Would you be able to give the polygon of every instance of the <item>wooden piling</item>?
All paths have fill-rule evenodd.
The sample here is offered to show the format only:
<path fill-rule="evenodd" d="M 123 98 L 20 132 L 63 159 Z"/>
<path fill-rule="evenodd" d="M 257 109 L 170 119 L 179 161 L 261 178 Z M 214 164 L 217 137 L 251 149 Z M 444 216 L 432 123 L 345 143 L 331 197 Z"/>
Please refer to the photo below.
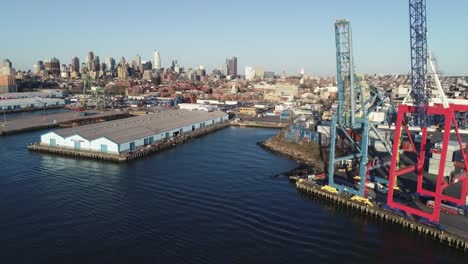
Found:
<path fill-rule="evenodd" d="M 436 240 L 441 243 L 465 252 L 468 252 L 468 238 L 463 237 L 447 232 L 442 231 L 432 227 L 413 220 L 404 218 L 400 216 L 384 210 L 376 206 L 370 207 L 367 205 L 350 200 L 350 198 L 334 194 L 329 193 L 318 188 L 318 186 L 313 183 L 305 181 L 297 181 L 296 184 L 298 190 L 341 206 L 355 210 L 364 214 L 380 220 L 384 222 L 390 222 L 399 226 L 421 235 L 428 236 L 434 240 Z"/>
<path fill-rule="evenodd" d="M 182 135 L 173 138 L 169 140 L 164 140 L 158 141 L 151 145 L 146 146 L 129 153 L 119 154 L 104 153 L 100 152 L 85 150 L 78 150 L 70 148 L 59 147 L 55 146 L 43 145 L 39 143 L 33 143 L 28 145 L 28 150 L 33 151 L 76 157 L 115 162 L 125 162 L 145 157 L 153 153 L 163 151 L 176 146 L 190 141 L 194 139 L 224 128 L 229 126 L 229 122 L 225 121 L 208 126 L 204 128 L 189 132 L 187 132 Z"/>

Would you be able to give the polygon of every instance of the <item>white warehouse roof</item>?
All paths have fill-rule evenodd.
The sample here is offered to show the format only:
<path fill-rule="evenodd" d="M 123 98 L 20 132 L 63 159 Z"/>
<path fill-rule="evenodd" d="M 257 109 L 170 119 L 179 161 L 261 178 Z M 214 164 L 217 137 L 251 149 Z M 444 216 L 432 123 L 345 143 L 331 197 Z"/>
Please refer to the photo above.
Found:
<path fill-rule="evenodd" d="M 164 132 L 203 122 L 215 118 L 225 117 L 228 114 L 218 111 L 209 112 L 201 111 L 173 110 L 161 112 L 117 120 L 64 129 L 53 131 L 58 135 L 64 138 L 74 135 L 78 135 L 89 141 L 104 137 L 118 144 L 127 142 Z"/>
<path fill-rule="evenodd" d="M 65 102 L 63 99 L 45 98 L 41 98 L 38 97 L 34 98 L 28 98 L 12 99 L 8 99 L 0 100 L 0 107 L 5 106 L 27 106 L 32 104 L 39 105 L 47 104 L 52 105 L 61 104 L 65 104 Z"/>

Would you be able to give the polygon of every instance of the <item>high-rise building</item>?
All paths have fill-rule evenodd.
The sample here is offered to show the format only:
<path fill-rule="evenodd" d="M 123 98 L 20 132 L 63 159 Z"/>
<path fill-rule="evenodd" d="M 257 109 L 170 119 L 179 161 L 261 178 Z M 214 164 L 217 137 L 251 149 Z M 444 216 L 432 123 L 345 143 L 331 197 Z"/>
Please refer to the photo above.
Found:
<path fill-rule="evenodd" d="M 171 68 L 174 70 L 177 66 L 178 68 L 178 61 L 174 59 L 173 61 L 172 59 Z"/>
<path fill-rule="evenodd" d="M 99 56 L 95 56 L 94 60 L 93 61 L 93 66 L 94 64 L 93 68 L 95 72 L 99 72 L 100 70 L 100 61 Z"/>
<path fill-rule="evenodd" d="M 88 72 L 88 67 L 87 63 L 81 63 L 80 72 L 79 72 L 83 77 L 84 75 L 84 74 Z"/>
<path fill-rule="evenodd" d="M 160 53 L 158 51 L 154 51 L 153 54 L 154 63 L 153 64 L 153 69 L 156 70 L 160 70 L 161 68 L 161 62 Z"/>
<path fill-rule="evenodd" d="M 264 71 L 262 67 L 257 67 L 255 70 L 255 78 L 262 80 L 264 77 Z"/>
<path fill-rule="evenodd" d="M 60 63 L 58 59 L 54 57 L 53 58 L 45 60 L 45 69 L 48 73 L 53 75 L 58 76 L 60 75 Z"/>
<path fill-rule="evenodd" d="M 7 59 L 0 61 L 0 93 L 17 92 L 16 80 L 15 75 L 16 74 L 15 70 L 12 66 L 12 63 Z"/>
<path fill-rule="evenodd" d="M 116 68 L 115 69 L 116 64 L 115 59 L 111 57 L 106 59 L 107 69 L 110 72 L 114 72 Z"/>
<path fill-rule="evenodd" d="M 128 68 L 126 61 L 124 57 L 123 56 L 119 64 L 118 69 L 118 77 L 122 79 L 127 79 L 129 75 Z"/>
<path fill-rule="evenodd" d="M 87 65 L 88 71 L 94 71 L 94 54 L 91 50 L 88 54 L 87 59 Z"/>
<path fill-rule="evenodd" d="M 227 67 L 228 69 L 227 64 L 226 62 L 224 63 L 223 64 L 221 68 L 221 72 L 223 76 L 227 76 Z"/>
<path fill-rule="evenodd" d="M 143 61 L 142 64 L 142 68 L 143 72 L 147 70 L 151 70 L 152 68 L 152 62 L 150 61 Z"/>
<path fill-rule="evenodd" d="M 250 81 L 254 80 L 256 72 L 255 72 L 254 68 L 250 66 L 246 66 L 245 69 L 245 79 L 249 81 Z"/>
<path fill-rule="evenodd" d="M 79 58 L 77 57 L 73 57 L 75 58 L 72 58 L 71 66 L 71 70 L 72 72 L 76 72 L 78 73 L 80 69 L 80 65 Z"/>
<path fill-rule="evenodd" d="M 33 66 L 33 74 L 36 74 L 37 75 L 41 73 L 41 71 L 44 71 L 45 70 L 45 66 L 43 61 L 37 61 Z"/>
<path fill-rule="evenodd" d="M 70 66 L 69 68 L 66 64 L 62 64 L 61 67 L 60 76 L 63 78 L 69 78 L 70 76 Z"/>
<path fill-rule="evenodd" d="M 201 81 L 203 79 L 205 78 L 202 78 L 206 76 L 206 71 L 203 66 L 201 66 L 195 70 L 195 72 L 196 80 Z"/>
<path fill-rule="evenodd" d="M 273 72 L 268 71 L 264 72 L 264 78 L 267 79 L 274 79 L 275 77 L 275 76 L 274 72 Z"/>
<path fill-rule="evenodd" d="M 2 59 L 4 60 L 0 61 L 0 68 L 12 68 L 12 64 L 10 60 L 8 59 Z"/>
<path fill-rule="evenodd" d="M 234 77 L 237 77 L 237 57 L 233 56 L 235 57 L 229 58 L 226 60 L 227 70 L 227 75 L 230 75 Z"/>
<path fill-rule="evenodd" d="M 141 58 L 139 55 L 137 55 L 133 58 L 132 62 L 132 66 L 135 71 L 143 72 Z"/>
<path fill-rule="evenodd" d="M 101 70 L 103 73 L 107 71 L 107 64 L 103 62 L 102 64 L 101 62 Z"/>

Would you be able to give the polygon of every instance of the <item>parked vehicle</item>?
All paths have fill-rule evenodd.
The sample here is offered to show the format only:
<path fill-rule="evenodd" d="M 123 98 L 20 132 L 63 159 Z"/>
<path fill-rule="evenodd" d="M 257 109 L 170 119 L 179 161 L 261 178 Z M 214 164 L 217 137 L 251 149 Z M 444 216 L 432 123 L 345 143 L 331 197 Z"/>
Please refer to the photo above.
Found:
<path fill-rule="evenodd" d="M 457 215 L 465 215 L 465 210 L 461 208 L 456 207 L 441 203 L 440 208 L 441 211 L 448 214 Z M 429 200 L 426 202 L 426 206 L 430 208 L 433 208 L 434 206 L 434 202 L 433 200 Z"/>
<path fill-rule="evenodd" d="M 377 191 L 384 194 L 388 193 L 388 186 L 385 185 L 381 183 L 377 182 L 376 184 L 377 188 Z"/>

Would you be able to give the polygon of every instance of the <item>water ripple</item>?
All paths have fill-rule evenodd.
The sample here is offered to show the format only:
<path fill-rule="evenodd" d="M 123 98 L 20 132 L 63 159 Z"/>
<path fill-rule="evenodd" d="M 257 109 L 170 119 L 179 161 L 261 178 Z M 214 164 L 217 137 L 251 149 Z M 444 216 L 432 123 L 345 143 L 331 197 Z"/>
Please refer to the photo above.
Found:
<path fill-rule="evenodd" d="M 95 262 L 106 263 L 297 263 L 310 262 L 312 255 L 314 263 L 363 262 L 370 259 L 402 260 L 393 256 L 387 248 L 396 248 L 395 243 L 414 252 L 406 261 L 433 260 L 450 262 L 464 260 L 465 256 L 451 250 L 443 250 L 429 243 L 424 243 L 402 232 L 389 231 L 381 225 L 352 214 L 333 209 L 329 205 L 301 196 L 281 173 L 296 168 L 297 163 L 264 150 L 255 144 L 276 134 L 277 130 L 229 128 L 165 152 L 126 164 L 113 164 L 28 152 L 25 145 L 37 140 L 42 132 L 0 138 L 0 149 L 2 164 L 0 182 L 0 208 L 2 212 L 0 223 L 2 250 L 0 254 L 5 263 Z"/>

